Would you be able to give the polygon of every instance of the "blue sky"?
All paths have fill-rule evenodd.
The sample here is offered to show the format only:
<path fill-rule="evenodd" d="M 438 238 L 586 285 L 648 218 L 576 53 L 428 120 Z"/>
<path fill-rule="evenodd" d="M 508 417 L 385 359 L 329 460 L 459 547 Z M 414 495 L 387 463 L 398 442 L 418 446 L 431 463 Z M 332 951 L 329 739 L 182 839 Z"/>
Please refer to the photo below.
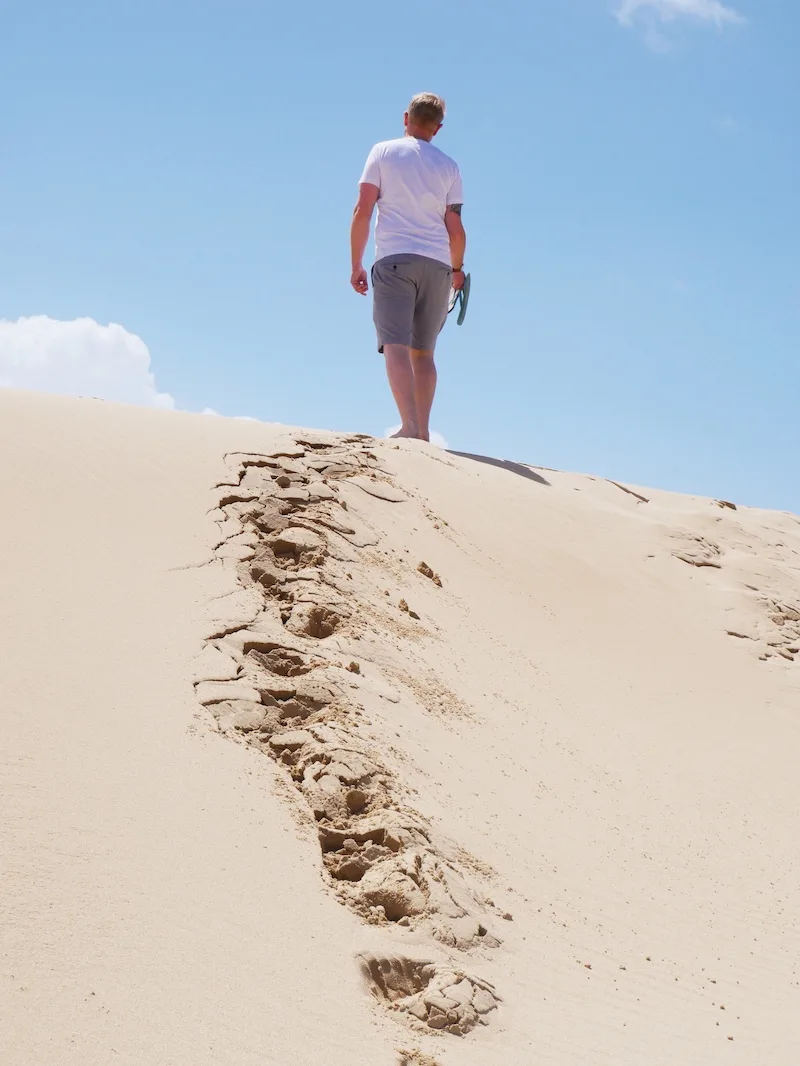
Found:
<path fill-rule="evenodd" d="M 114 380 L 113 359 L 132 360 L 139 375 L 149 352 L 155 384 L 132 383 L 124 397 L 148 403 L 167 393 L 178 408 L 380 434 L 397 420 L 374 344 L 368 303 L 349 290 L 348 226 L 360 170 L 372 142 L 398 134 L 409 95 L 427 88 L 446 96 L 450 113 L 437 143 L 459 161 L 464 177 L 472 297 L 466 325 L 447 324 L 439 346 L 440 388 L 432 424 L 458 449 L 800 512 L 798 401 L 800 390 L 800 246 L 798 126 L 800 7 L 792 0 L 540 0 L 532 3 L 430 4 L 421 9 L 297 2 L 141 0 L 55 2 L 7 0 L 0 7 L 0 89 L 3 99 L 0 178 L 0 317 L 15 348 L 0 366 L 0 382 L 87 392 L 86 373 Z M 119 324 L 144 342 L 135 355 L 107 337 L 63 340 L 59 324 L 82 318 Z M 16 320 L 30 315 L 51 318 L 50 357 L 34 382 L 23 364 L 37 360 L 36 345 Z"/>

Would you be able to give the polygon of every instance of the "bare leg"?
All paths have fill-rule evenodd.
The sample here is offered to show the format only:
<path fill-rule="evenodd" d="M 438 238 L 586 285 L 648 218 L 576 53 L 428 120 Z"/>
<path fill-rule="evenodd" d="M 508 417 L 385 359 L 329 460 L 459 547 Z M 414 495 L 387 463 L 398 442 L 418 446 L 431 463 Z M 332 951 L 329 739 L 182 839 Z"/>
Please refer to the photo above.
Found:
<path fill-rule="evenodd" d="M 395 344 L 384 345 L 384 352 L 388 379 L 402 422 L 401 429 L 393 436 L 415 438 L 419 436 L 419 427 L 415 399 L 415 379 L 408 346 Z"/>
<path fill-rule="evenodd" d="M 434 352 L 430 350 L 421 350 L 411 349 L 411 362 L 414 380 L 415 403 L 418 422 L 418 438 L 427 441 L 429 440 L 429 420 L 437 382 L 437 373 L 434 360 Z"/>

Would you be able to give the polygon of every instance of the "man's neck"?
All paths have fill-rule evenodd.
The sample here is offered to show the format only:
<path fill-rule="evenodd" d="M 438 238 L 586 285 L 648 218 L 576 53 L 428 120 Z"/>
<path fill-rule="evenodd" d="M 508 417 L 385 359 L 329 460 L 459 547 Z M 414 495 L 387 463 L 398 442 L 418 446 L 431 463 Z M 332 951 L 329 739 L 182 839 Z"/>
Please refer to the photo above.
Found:
<path fill-rule="evenodd" d="M 407 128 L 405 132 L 405 136 L 412 137 L 416 139 L 424 141 L 428 143 L 432 140 L 432 134 L 416 129 Z"/>

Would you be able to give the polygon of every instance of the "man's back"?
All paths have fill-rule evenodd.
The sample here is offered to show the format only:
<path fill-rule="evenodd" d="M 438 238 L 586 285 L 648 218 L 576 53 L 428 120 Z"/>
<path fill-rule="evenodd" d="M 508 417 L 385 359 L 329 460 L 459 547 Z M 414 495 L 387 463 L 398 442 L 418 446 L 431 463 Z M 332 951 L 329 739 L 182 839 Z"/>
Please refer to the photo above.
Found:
<path fill-rule="evenodd" d="M 360 182 L 375 185 L 379 190 L 376 236 L 376 261 L 391 255 L 411 253 L 434 259 L 449 265 L 451 260 L 449 238 L 444 219 L 447 206 L 463 202 L 460 172 L 456 163 L 428 141 L 408 136 L 376 144 L 370 153 Z"/>

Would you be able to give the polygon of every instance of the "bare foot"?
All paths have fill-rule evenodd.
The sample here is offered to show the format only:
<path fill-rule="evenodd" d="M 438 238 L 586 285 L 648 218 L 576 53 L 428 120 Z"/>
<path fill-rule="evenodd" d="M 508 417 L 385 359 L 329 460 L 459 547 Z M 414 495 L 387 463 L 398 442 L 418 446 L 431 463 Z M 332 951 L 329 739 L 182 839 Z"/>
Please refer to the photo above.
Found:
<path fill-rule="evenodd" d="M 396 432 L 390 435 L 390 439 L 401 438 L 406 438 L 417 439 L 419 436 L 419 432 L 415 425 L 404 425 Z"/>

